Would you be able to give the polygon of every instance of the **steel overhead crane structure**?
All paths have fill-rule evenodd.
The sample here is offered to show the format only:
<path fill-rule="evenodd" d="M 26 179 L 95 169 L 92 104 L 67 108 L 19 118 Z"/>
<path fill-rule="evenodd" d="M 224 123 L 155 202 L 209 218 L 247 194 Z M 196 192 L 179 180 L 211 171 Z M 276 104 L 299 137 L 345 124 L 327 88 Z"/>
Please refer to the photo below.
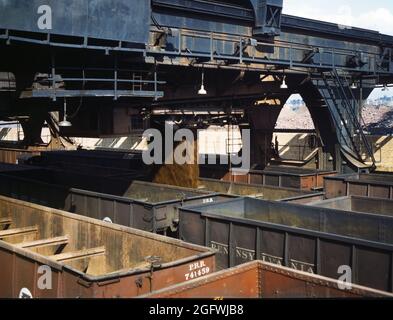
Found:
<path fill-rule="evenodd" d="M 373 31 L 283 15 L 283 0 L 165 0 L 47 1 L 41 11 L 42 0 L 16 0 L 11 2 L 0 2 L 0 120 L 19 120 L 24 128 L 27 144 L 39 143 L 41 127 L 45 121 L 56 127 L 56 120 L 51 116 L 55 110 L 63 114 L 65 105 L 73 126 L 62 131 L 63 134 L 93 136 L 108 134 L 123 134 L 171 119 L 180 120 L 187 125 L 205 126 L 211 123 L 232 122 L 252 129 L 252 162 L 262 167 L 270 160 L 270 147 L 275 124 L 284 104 L 291 94 L 299 93 L 307 104 L 321 140 L 320 168 L 330 167 L 328 158 L 333 158 L 334 169 L 343 170 L 343 158 L 351 169 L 374 167 L 373 150 L 364 132 L 364 123 L 360 112 L 363 102 L 377 85 L 382 86 L 393 82 L 393 38 Z M 51 17 L 51 29 L 41 29 L 38 21 L 44 14 Z M 206 95 L 197 94 L 202 84 L 206 88 Z"/>

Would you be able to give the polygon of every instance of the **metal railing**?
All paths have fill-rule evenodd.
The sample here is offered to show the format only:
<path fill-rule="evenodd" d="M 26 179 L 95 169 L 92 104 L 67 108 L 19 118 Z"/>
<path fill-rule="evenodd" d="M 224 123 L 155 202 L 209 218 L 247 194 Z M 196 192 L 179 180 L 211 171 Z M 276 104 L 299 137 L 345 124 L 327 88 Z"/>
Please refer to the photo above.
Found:
<path fill-rule="evenodd" d="M 357 101 L 347 81 L 347 86 L 341 80 L 340 76 L 337 71 L 337 69 L 329 70 L 327 77 L 322 71 L 321 76 L 328 94 L 326 95 L 325 91 L 321 90 L 324 99 L 331 112 L 334 123 L 339 135 L 339 139 L 341 138 L 344 145 L 350 148 L 356 155 L 355 157 L 364 162 L 370 159 L 374 168 L 375 166 L 375 160 L 372 148 L 369 143 L 363 129 L 365 125 L 364 120 L 360 114 L 360 110 L 356 112 L 357 105 Z M 350 96 L 346 93 L 350 91 Z M 364 152 L 368 156 L 364 157 Z"/>
<path fill-rule="evenodd" d="M 361 157 L 363 152 L 367 153 L 367 158 L 362 160 L 368 161 L 366 160 L 370 159 L 375 167 L 375 160 L 372 148 L 363 130 L 367 126 L 361 114 L 361 109 L 362 105 L 358 103 L 356 98 L 351 89 L 349 83 L 346 78 L 346 84 L 342 83 L 340 76 L 337 72 L 337 70 L 333 70 L 332 75 L 334 82 L 338 88 L 343 102 L 344 102 L 344 109 L 348 114 L 347 118 L 349 119 L 352 125 L 355 130 L 356 136 L 360 138 L 357 144 L 355 141 L 355 145 L 359 148 L 358 151 Z M 347 92 L 350 92 L 349 96 L 348 97 Z M 358 110 L 358 112 L 355 111 Z"/>
<path fill-rule="evenodd" d="M 206 58 L 212 62 L 223 60 L 234 63 L 257 64 L 262 69 L 266 69 L 266 65 L 272 65 L 292 68 L 296 67 L 305 68 L 329 69 L 336 68 L 349 71 L 355 71 L 374 74 L 385 74 L 392 75 L 393 65 L 391 48 L 387 48 L 389 54 L 383 54 L 361 50 L 356 50 L 333 48 L 326 46 L 316 46 L 280 41 L 271 42 L 265 41 L 258 41 L 250 37 L 216 32 L 205 32 L 186 29 L 177 30 L 177 47 L 172 51 L 161 48 L 157 50 L 153 45 L 143 48 L 127 47 L 125 42 L 119 41 L 113 41 L 113 45 L 97 45 L 89 42 L 88 38 L 80 37 L 80 44 L 59 42 L 49 34 L 39 34 L 39 37 L 20 36 L 12 30 L 4 30 L 0 37 L 8 44 L 14 42 L 23 42 L 56 47 L 68 47 L 84 49 L 101 50 L 108 54 L 112 52 L 131 52 L 146 56 L 162 56 L 192 58 Z M 358 68 L 351 68 L 345 64 L 349 56 L 357 57 L 362 56 L 366 67 Z M 201 48 L 188 48 L 187 43 L 195 43 L 197 39 L 207 39 L 210 44 L 206 52 L 201 52 Z M 229 46 L 234 47 L 238 48 L 237 52 L 218 53 L 218 47 L 224 48 Z M 270 48 L 274 53 L 257 52 L 256 47 Z M 150 30 L 152 34 L 164 32 L 153 25 Z M 312 58 L 309 62 L 304 61 L 305 53 L 309 53 Z M 285 57 L 274 58 L 279 52 L 285 52 Z M 338 63 L 341 58 L 343 63 Z"/>
<path fill-rule="evenodd" d="M 244 63 L 283 66 L 291 68 L 297 67 L 304 68 L 315 68 L 329 70 L 338 68 L 342 70 L 363 72 L 368 73 L 383 73 L 392 74 L 390 65 L 393 63 L 391 60 L 385 67 L 381 61 L 382 57 L 378 53 L 357 50 L 332 48 L 327 46 L 316 46 L 280 41 L 269 42 L 267 41 L 260 41 L 242 36 L 238 36 L 222 33 L 215 33 L 181 29 L 176 36 L 178 38 L 171 44 L 178 46 L 172 50 L 161 50 L 147 49 L 147 52 L 153 55 L 164 55 L 191 58 L 207 58 L 211 62 L 223 60 L 230 62 L 243 64 Z M 347 66 L 347 57 L 361 57 L 365 67 L 359 68 L 352 68 Z M 186 45 L 195 43 L 198 39 L 203 40 L 208 40 L 209 44 L 205 52 L 201 52 L 201 48 L 192 48 Z M 219 53 L 218 47 L 223 48 L 238 48 L 233 52 Z M 311 58 L 309 62 L 305 62 L 305 53 L 310 53 Z M 152 28 L 152 33 L 161 33 L 164 31 Z M 265 52 L 260 52 L 255 48 L 260 47 L 266 48 Z M 283 57 L 280 56 L 283 51 Z"/>
<path fill-rule="evenodd" d="M 115 101 L 120 97 L 125 96 L 131 96 L 152 97 L 156 100 L 163 96 L 163 92 L 158 90 L 159 85 L 165 84 L 165 81 L 158 81 L 157 71 L 149 72 L 151 71 L 112 68 L 85 68 L 53 67 L 49 76 L 36 82 L 48 88 L 47 94 L 54 100 L 59 96 L 62 97 L 65 95 L 70 96 L 80 96 L 84 94 L 112 96 Z M 92 84 L 105 87 L 102 89 L 93 89 Z M 65 83 L 75 90 L 64 89 Z"/>

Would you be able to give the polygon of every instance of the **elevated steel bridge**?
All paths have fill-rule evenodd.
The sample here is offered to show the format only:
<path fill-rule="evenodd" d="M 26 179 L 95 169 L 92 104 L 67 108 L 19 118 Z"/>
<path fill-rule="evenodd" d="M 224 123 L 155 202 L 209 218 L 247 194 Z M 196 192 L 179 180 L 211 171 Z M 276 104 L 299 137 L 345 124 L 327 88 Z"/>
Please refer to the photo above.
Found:
<path fill-rule="evenodd" d="M 307 104 L 322 142 L 321 149 L 326 156 L 335 158 L 335 167 L 341 171 L 342 155 L 356 168 L 374 166 L 373 151 L 363 130 L 364 124 L 360 112 L 363 102 L 377 85 L 393 84 L 393 37 L 374 31 L 296 17 L 282 15 L 282 0 L 216 1 L 194 0 L 173 0 L 47 1 L 52 21 L 51 29 L 40 30 L 37 20 L 43 15 L 37 13 L 42 1 L 17 0 L 0 4 L 0 119 L 19 119 L 26 133 L 26 143 L 37 143 L 40 129 L 49 112 L 62 111 L 65 103 L 74 125 L 62 134 L 96 135 L 109 134 L 124 134 L 137 123 L 145 126 L 168 119 L 181 119 L 188 124 L 204 125 L 225 119 L 244 127 L 251 127 L 253 134 L 253 162 L 262 166 L 269 160 L 270 144 L 275 124 L 283 106 L 291 94 L 300 93 Z M 207 95 L 198 95 L 203 74 Z M 328 166 L 327 161 L 321 160 L 321 166 Z M 140 116 L 142 121 L 131 121 Z"/>

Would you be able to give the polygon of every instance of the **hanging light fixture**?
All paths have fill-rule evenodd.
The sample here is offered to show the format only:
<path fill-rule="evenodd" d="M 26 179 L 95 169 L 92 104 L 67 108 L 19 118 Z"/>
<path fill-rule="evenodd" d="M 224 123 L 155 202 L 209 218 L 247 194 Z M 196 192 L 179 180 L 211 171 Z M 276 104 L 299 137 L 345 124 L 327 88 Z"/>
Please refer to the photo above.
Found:
<path fill-rule="evenodd" d="M 350 88 L 353 90 L 359 89 L 358 88 L 355 82 L 353 82 Z"/>
<path fill-rule="evenodd" d="M 67 120 L 67 106 L 66 99 L 64 99 L 64 120 L 59 123 L 59 127 L 71 127 L 72 125 L 72 123 Z"/>
<path fill-rule="evenodd" d="M 199 95 L 207 95 L 207 92 L 204 86 L 204 70 L 202 70 L 202 81 L 200 90 L 198 92 Z"/>
<path fill-rule="evenodd" d="M 283 79 L 282 83 L 280 87 L 282 89 L 288 89 L 288 85 L 286 83 L 286 76 L 284 76 Z"/>

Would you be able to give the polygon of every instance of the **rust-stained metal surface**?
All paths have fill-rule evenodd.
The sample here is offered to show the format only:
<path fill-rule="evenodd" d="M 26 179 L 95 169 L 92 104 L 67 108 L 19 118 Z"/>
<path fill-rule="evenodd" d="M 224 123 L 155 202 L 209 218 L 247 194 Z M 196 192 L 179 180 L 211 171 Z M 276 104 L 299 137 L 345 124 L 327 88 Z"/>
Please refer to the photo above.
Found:
<path fill-rule="evenodd" d="M 220 179 L 224 181 L 230 181 L 240 183 L 265 185 L 266 186 L 272 186 L 288 188 L 294 188 L 302 190 L 311 190 L 323 188 L 323 181 L 324 177 L 335 175 L 336 171 L 325 171 L 302 168 L 278 166 L 271 166 L 267 167 L 263 170 L 256 170 L 244 171 L 233 169 L 230 171 L 214 166 L 206 165 L 201 167 L 201 177 L 208 178 Z"/>
<path fill-rule="evenodd" d="M 179 218 L 178 207 L 186 205 L 193 205 L 223 201 L 235 198 L 230 196 L 210 192 L 137 181 L 128 182 L 124 192 L 124 196 L 119 196 L 66 187 L 68 185 L 59 185 L 40 181 L 39 170 L 33 174 L 38 180 L 22 178 L 27 175 L 22 170 L 20 174 L 6 172 L 0 173 L 0 194 L 9 197 L 47 206 L 52 208 L 59 209 L 101 220 L 105 219 L 114 223 L 156 233 L 176 232 Z M 111 180 L 107 179 L 108 186 L 110 187 Z M 71 177 L 70 173 L 67 177 Z"/>
<path fill-rule="evenodd" d="M 220 270 L 254 260 L 260 260 L 327 277 L 337 278 L 339 266 L 347 265 L 352 268 L 353 283 L 389 292 L 393 292 L 393 217 L 361 213 L 357 213 L 278 202 L 272 202 L 249 198 L 241 198 L 220 203 L 189 207 L 179 209 L 180 215 L 179 233 L 182 240 L 217 249 L 217 265 Z"/>
<path fill-rule="evenodd" d="M 324 194 L 299 189 L 267 186 L 258 185 L 241 183 L 230 182 L 213 179 L 202 178 L 198 180 L 200 189 L 207 190 L 224 194 L 253 197 L 266 200 L 276 200 L 300 203 L 306 203 L 321 200 L 324 198 Z"/>
<path fill-rule="evenodd" d="M 364 197 L 354 196 L 344 197 L 334 198 L 317 202 L 313 202 L 308 204 L 308 205 L 317 207 L 354 212 L 375 214 L 378 215 L 384 215 L 393 217 L 393 201 L 385 199 Z"/>
<path fill-rule="evenodd" d="M 260 261 L 254 261 L 243 265 L 219 272 L 185 283 L 162 289 L 142 297 L 144 298 L 350 298 L 375 297 L 392 298 L 393 294 L 356 285 L 352 285 L 352 288 L 343 290 L 339 288 L 339 282 L 334 279 L 318 276 Z"/>
<path fill-rule="evenodd" d="M 344 174 L 331 177 L 326 177 L 324 180 L 324 187 L 327 199 L 346 196 L 358 196 L 389 199 L 393 200 L 393 175 L 381 174 Z"/>
<path fill-rule="evenodd" d="M 149 233 L 111 224 L 21 201 L 0 196 L 0 264 L 2 268 L 0 275 L 0 298 L 17 298 L 23 288 L 27 288 L 35 298 L 76 298 L 99 298 L 132 297 L 144 294 L 215 271 L 214 251 L 209 249 Z M 37 278 L 39 277 L 38 268 L 43 265 L 51 267 L 53 288 L 49 290 L 39 289 Z"/>

